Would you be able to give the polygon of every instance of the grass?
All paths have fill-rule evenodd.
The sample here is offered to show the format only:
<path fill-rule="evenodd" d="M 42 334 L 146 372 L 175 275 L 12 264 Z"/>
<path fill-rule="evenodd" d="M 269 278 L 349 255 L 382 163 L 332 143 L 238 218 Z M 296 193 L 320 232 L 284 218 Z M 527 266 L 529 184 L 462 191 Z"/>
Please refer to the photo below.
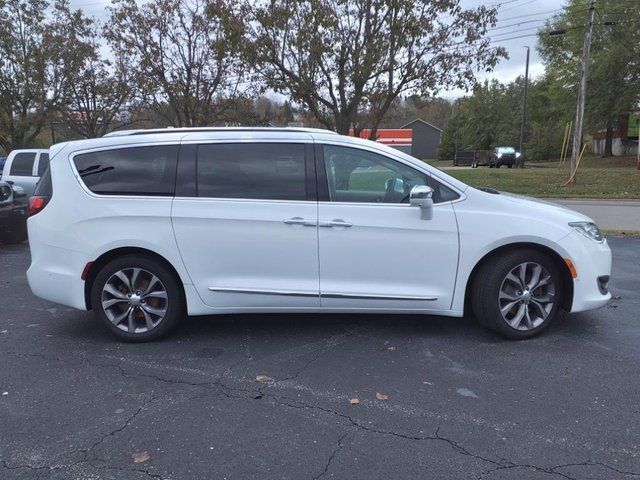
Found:
<path fill-rule="evenodd" d="M 540 168 L 515 169 L 482 167 L 475 169 L 466 169 L 446 168 L 446 173 L 470 185 L 489 187 L 509 192 L 545 198 L 640 199 L 640 170 L 637 169 L 635 157 L 601 159 L 596 157 L 585 157 L 577 171 L 577 185 L 562 186 L 568 178 L 568 166 L 559 167 L 558 162 L 544 162 Z M 433 165 L 439 168 L 450 166 L 451 162 L 434 162 Z"/>

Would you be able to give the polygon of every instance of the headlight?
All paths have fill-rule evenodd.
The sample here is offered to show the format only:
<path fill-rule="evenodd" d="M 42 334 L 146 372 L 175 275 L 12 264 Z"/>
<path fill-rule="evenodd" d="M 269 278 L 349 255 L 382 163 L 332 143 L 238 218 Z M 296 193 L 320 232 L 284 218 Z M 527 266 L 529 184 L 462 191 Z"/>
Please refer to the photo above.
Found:
<path fill-rule="evenodd" d="M 496 157 L 499 158 L 503 157 L 502 156 L 502 153 L 497 153 Z"/>
<path fill-rule="evenodd" d="M 569 225 L 578 231 L 586 237 L 598 243 L 603 243 L 604 239 L 598 227 L 595 223 L 589 222 L 570 222 Z"/>

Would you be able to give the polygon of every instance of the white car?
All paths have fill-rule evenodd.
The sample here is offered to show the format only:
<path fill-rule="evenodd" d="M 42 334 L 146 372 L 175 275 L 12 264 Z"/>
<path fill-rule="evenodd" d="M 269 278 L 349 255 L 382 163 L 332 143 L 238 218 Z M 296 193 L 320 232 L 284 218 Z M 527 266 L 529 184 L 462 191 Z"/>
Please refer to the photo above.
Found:
<path fill-rule="evenodd" d="M 5 182 L 9 182 L 22 188 L 27 196 L 32 195 L 37 182 L 48 166 L 49 162 L 49 157 L 48 150 L 44 149 L 22 149 L 11 151 L 6 159 L 0 180 Z"/>
<path fill-rule="evenodd" d="M 512 195 L 473 188 L 412 157 L 381 144 L 314 129 L 206 128 L 127 131 L 101 138 L 57 144 L 50 149 L 51 163 L 30 201 L 28 228 L 32 260 L 27 274 L 31 290 L 41 298 L 83 310 L 93 309 L 106 326 L 123 340 L 141 341 L 159 338 L 185 316 L 251 312 L 323 312 L 418 313 L 459 317 L 472 311 L 482 324 L 510 338 L 525 338 L 539 333 L 564 312 L 578 312 L 603 306 L 610 298 L 611 249 L 590 218 L 565 208 Z"/>

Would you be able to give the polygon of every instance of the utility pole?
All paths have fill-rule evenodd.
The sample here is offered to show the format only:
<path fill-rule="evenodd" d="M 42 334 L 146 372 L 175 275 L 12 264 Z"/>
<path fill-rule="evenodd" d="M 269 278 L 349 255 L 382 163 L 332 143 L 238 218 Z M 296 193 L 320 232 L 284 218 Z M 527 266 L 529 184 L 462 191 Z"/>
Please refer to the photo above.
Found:
<path fill-rule="evenodd" d="M 590 52 L 595 10 L 595 0 L 589 0 L 588 13 L 588 20 L 585 28 L 581 74 L 581 79 L 579 88 L 574 133 L 571 161 L 571 173 L 573 176 L 570 182 L 572 184 L 576 183 L 575 169 L 576 169 L 578 158 L 581 152 L 585 103 Z"/>
<path fill-rule="evenodd" d="M 458 143 L 459 135 L 460 113 L 460 100 L 458 97 L 457 102 L 457 112 L 456 123 L 455 144 L 454 158 L 453 165 L 457 167 L 458 155 Z"/>
<path fill-rule="evenodd" d="M 519 164 L 520 168 L 524 168 L 524 140 L 525 122 L 527 102 L 528 78 L 529 67 L 530 49 L 529 45 L 524 47 L 527 49 L 526 58 L 525 77 L 524 82 L 523 101 L 520 134 L 519 148 L 520 158 Z"/>

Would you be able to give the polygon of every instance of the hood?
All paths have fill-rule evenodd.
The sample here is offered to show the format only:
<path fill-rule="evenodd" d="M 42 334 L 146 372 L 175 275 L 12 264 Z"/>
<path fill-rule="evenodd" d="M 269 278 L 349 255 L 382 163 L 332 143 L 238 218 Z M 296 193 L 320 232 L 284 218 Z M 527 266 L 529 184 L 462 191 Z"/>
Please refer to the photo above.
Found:
<path fill-rule="evenodd" d="M 581 213 L 559 204 L 548 201 L 522 195 L 485 188 L 481 187 L 468 190 L 480 191 L 487 199 L 491 198 L 492 203 L 494 203 L 496 208 L 501 208 L 497 205 L 502 205 L 502 208 L 514 209 L 524 215 L 528 215 L 537 218 L 554 219 L 561 222 L 576 222 L 580 221 L 593 222 L 591 218 Z"/>

